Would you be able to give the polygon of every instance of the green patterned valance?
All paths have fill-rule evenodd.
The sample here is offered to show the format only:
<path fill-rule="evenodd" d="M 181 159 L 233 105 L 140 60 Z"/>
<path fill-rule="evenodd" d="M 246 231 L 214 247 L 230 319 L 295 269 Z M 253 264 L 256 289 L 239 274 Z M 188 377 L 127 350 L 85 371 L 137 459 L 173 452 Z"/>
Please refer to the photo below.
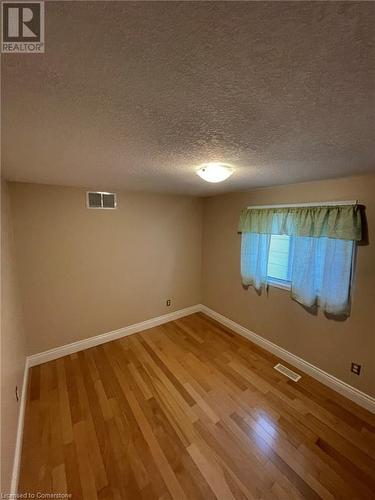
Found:
<path fill-rule="evenodd" d="M 361 218 L 361 213 L 358 205 L 338 205 L 332 206 L 291 207 L 273 208 L 248 208 L 243 210 L 240 217 L 238 232 L 247 232 L 261 234 L 283 234 L 292 236 L 325 237 L 347 240 L 354 240 L 359 241 L 362 239 Z"/>

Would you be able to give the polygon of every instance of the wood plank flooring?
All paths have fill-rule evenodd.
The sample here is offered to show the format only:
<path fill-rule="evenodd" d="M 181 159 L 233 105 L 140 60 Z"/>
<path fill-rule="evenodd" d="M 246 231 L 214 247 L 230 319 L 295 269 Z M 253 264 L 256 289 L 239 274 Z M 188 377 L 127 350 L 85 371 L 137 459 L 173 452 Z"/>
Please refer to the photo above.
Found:
<path fill-rule="evenodd" d="M 196 314 L 149 330 L 32 368 L 28 391 L 19 492 L 70 493 L 73 499 L 161 499 L 289 499 L 375 499 L 375 416 L 304 374 L 297 384 L 272 369 L 278 359 L 202 314 Z"/>

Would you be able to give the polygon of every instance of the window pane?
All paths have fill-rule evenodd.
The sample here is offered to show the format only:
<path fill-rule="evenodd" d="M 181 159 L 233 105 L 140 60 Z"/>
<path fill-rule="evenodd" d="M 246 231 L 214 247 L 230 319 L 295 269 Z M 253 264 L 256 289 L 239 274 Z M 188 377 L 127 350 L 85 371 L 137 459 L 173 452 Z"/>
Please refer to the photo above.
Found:
<path fill-rule="evenodd" d="M 274 278 L 285 281 L 290 281 L 289 264 L 289 259 L 290 237 L 286 235 L 271 235 L 271 240 L 270 245 L 268 267 L 268 276 Z"/>

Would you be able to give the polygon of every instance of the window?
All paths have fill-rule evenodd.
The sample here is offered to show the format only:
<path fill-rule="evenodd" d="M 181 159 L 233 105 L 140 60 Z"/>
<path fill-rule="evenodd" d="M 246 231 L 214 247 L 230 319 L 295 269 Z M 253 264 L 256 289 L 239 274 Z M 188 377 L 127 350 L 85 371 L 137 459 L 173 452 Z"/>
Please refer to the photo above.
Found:
<path fill-rule="evenodd" d="M 286 288 L 290 288 L 290 279 L 292 255 L 291 246 L 291 237 L 286 235 L 271 235 L 268 259 L 267 277 L 269 284 Z"/>
<path fill-rule="evenodd" d="M 360 206 L 350 201 L 340 204 L 328 203 L 320 205 L 249 207 L 242 211 L 239 224 L 239 231 L 242 235 L 241 244 L 241 276 L 244 287 L 253 286 L 259 294 L 269 284 L 290 290 L 291 297 L 308 308 L 319 306 L 328 314 L 339 315 L 348 315 L 350 310 L 351 286 L 356 243 L 362 239 L 362 218 Z"/>
<path fill-rule="evenodd" d="M 268 282 L 271 284 L 285 284 L 290 283 L 291 255 L 291 237 L 283 234 L 271 234 L 270 248 L 268 256 L 268 265 L 267 272 Z"/>

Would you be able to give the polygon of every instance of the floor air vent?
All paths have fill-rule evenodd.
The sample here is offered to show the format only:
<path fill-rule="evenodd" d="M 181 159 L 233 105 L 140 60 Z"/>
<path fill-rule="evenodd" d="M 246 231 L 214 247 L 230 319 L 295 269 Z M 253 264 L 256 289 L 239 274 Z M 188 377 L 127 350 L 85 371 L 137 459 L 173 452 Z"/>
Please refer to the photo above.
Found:
<path fill-rule="evenodd" d="M 288 368 L 279 363 L 275 367 L 274 365 L 274 369 L 278 371 L 289 378 L 295 382 L 297 382 L 301 377 L 300 375 L 294 372 Z"/>

